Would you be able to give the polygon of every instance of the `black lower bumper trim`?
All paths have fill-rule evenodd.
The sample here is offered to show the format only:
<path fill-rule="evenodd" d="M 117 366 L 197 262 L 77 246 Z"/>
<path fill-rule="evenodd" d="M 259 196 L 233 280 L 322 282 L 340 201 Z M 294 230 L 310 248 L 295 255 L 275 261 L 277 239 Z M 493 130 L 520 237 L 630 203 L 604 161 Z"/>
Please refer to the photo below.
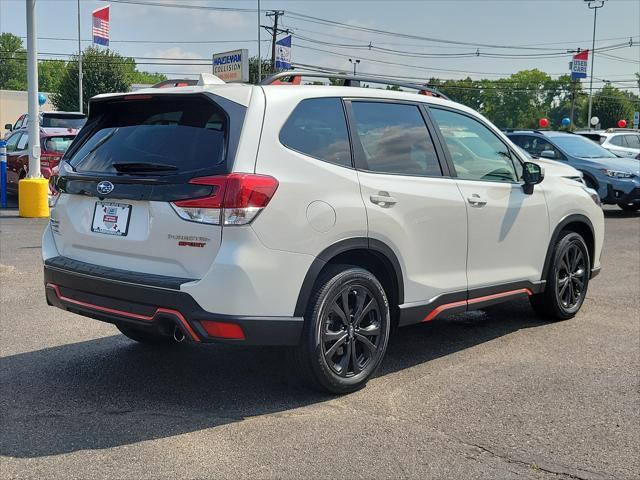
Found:
<path fill-rule="evenodd" d="M 629 192 L 625 193 L 625 192 L 621 190 L 616 190 L 611 184 L 607 184 L 607 192 L 606 196 L 601 201 L 606 204 L 625 204 L 640 203 L 640 187 L 635 188 Z"/>
<path fill-rule="evenodd" d="M 179 325 L 186 337 L 197 342 L 218 342 L 248 345 L 296 345 L 300 337 L 304 319 L 300 317 L 271 317 L 237 316 L 213 313 L 202 309 L 196 301 L 185 292 L 145 285 L 122 283 L 114 279 L 92 277 L 83 272 L 78 273 L 45 264 L 44 273 L 46 297 L 49 304 L 80 315 L 111 323 L 134 324 L 140 328 L 154 329 L 163 334 L 167 334 L 167 323 Z M 237 324 L 242 328 L 245 337 L 243 340 L 209 337 L 200 322 L 207 320 Z"/>

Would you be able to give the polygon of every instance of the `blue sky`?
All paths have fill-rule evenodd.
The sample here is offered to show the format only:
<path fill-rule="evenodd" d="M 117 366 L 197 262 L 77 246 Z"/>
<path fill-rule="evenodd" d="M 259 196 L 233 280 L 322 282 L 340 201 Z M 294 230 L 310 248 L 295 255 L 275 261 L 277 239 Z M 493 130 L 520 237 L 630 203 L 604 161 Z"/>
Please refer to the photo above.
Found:
<path fill-rule="evenodd" d="M 416 1 L 388 0 L 330 0 L 316 1 L 294 0 L 262 0 L 261 8 L 286 10 L 281 22 L 299 36 L 339 45 L 368 45 L 420 54 L 466 53 L 471 52 L 533 54 L 536 50 L 507 50 L 475 46 L 481 44 L 539 47 L 544 52 L 562 52 L 569 48 L 590 48 L 594 12 L 581 0 L 420 0 Z M 213 11 L 111 3 L 111 30 L 112 48 L 127 56 L 179 59 L 190 58 L 210 58 L 212 53 L 241 47 L 256 53 L 257 21 L 256 12 Z M 480 57 L 456 58 L 418 58 L 349 47 L 313 43 L 293 36 L 293 62 L 350 70 L 349 57 L 361 59 L 359 72 L 420 77 L 460 78 L 469 75 L 475 78 L 496 78 L 523 69 L 538 68 L 555 76 L 567 72 L 570 55 L 547 58 L 529 58 L 513 59 Z M 597 56 L 594 78 L 620 82 L 617 87 L 633 86 L 634 73 L 640 70 L 640 0 L 608 0 L 598 14 L 597 47 L 619 44 L 632 37 L 637 46 L 606 52 L 618 58 Z M 77 38 L 76 0 L 38 0 L 38 25 L 40 37 Z M 467 42 L 474 45 L 452 45 L 378 34 L 306 21 L 289 15 L 287 11 L 333 20 L 353 25 L 440 39 Z M 22 36 L 26 35 L 25 0 L 0 0 L 0 30 Z M 159 3 L 256 9 L 257 0 L 216 1 L 182 0 L 152 0 Z M 40 39 L 39 50 L 44 54 L 68 54 L 77 50 L 77 44 L 72 41 Z M 162 65 L 140 65 L 140 69 L 176 74 L 210 70 L 208 66 Z M 82 38 L 90 37 L 90 12 L 107 3 L 99 0 L 81 0 Z M 268 32 L 263 31 L 262 55 L 269 56 Z M 218 41 L 231 43 L 176 43 L 190 41 L 211 42 Z M 119 42 L 117 40 L 134 40 L 148 43 Z M 270 20 L 263 15 L 261 22 L 270 25 Z M 139 59 L 139 63 L 156 61 Z"/>

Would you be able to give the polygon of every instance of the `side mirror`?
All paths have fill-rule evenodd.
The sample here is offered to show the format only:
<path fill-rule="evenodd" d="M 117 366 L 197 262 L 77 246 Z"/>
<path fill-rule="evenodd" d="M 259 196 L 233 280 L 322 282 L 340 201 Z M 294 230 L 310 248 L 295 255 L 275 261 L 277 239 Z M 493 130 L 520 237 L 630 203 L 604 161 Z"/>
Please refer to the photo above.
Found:
<path fill-rule="evenodd" d="M 555 152 L 552 150 L 545 150 L 540 153 L 540 157 L 550 159 L 555 159 L 556 157 Z"/>
<path fill-rule="evenodd" d="M 534 185 L 541 183 L 544 178 L 543 174 L 542 169 L 538 164 L 531 162 L 525 162 L 523 165 L 523 177 L 524 183 L 523 188 L 525 193 L 529 195 L 533 193 L 534 189 Z"/>
<path fill-rule="evenodd" d="M 9 123 L 10 124 L 5 124 L 4 127 L 5 130 L 12 131 L 13 125 Z"/>

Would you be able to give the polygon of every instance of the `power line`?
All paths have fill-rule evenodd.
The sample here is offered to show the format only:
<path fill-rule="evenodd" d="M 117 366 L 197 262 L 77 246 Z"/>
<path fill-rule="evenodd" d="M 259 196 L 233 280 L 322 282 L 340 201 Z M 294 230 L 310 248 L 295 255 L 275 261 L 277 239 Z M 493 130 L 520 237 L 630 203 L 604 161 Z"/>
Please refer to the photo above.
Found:
<path fill-rule="evenodd" d="M 219 43 L 223 44 L 228 43 L 251 43 L 256 42 L 256 39 L 223 40 L 134 40 L 136 39 L 118 40 L 110 39 L 110 43 L 129 43 L 152 44 L 215 44 Z M 63 41 L 70 41 L 77 42 L 77 38 L 47 37 L 38 37 L 38 40 Z M 92 42 L 92 39 L 82 39 L 83 42 Z M 27 37 L 25 36 L 19 36 L 19 38 L 24 39 Z M 265 39 L 261 42 L 269 42 L 270 40 Z"/>
<path fill-rule="evenodd" d="M 400 38 L 405 38 L 425 41 L 427 42 L 477 47 L 482 47 L 499 49 L 534 50 L 557 50 L 554 48 L 546 48 L 522 46 L 510 45 L 490 44 L 479 42 L 469 42 L 456 40 L 436 38 L 404 33 L 395 32 L 345 23 L 333 20 L 325 19 L 287 10 L 285 14 L 289 17 L 302 21 L 324 25 L 330 25 L 339 28 L 347 29 Z"/>

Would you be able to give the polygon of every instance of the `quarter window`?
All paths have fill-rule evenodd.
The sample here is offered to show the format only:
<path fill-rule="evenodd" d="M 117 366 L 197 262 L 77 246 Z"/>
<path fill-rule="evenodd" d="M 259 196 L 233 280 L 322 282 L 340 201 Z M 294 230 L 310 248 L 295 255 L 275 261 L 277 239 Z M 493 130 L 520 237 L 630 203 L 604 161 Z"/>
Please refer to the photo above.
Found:
<path fill-rule="evenodd" d="M 625 135 L 624 139 L 628 148 L 640 149 L 640 136 L 638 135 Z"/>
<path fill-rule="evenodd" d="M 624 146 L 623 141 L 623 136 L 619 135 L 617 136 L 615 136 L 610 139 L 610 143 L 616 146 Z"/>
<path fill-rule="evenodd" d="M 353 101 L 352 106 L 357 134 L 361 144 L 365 163 L 362 167 L 367 170 L 376 172 L 408 175 L 441 176 L 442 173 L 433 142 L 419 109 L 416 105 L 374 102 Z"/>
<path fill-rule="evenodd" d="M 495 134 L 484 125 L 468 116 L 451 111 L 432 108 L 431 110 L 448 147 L 458 177 L 462 179 L 504 182 L 517 182 L 518 178 L 509 149 Z"/>
<path fill-rule="evenodd" d="M 279 138 L 283 145 L 306 155 L 331 163 L 351 167 L 351 153 L 347 128 L 342 102 L 339 98 L 316 98 L 303 100 L 295 109 L 281 130 Z"/>

